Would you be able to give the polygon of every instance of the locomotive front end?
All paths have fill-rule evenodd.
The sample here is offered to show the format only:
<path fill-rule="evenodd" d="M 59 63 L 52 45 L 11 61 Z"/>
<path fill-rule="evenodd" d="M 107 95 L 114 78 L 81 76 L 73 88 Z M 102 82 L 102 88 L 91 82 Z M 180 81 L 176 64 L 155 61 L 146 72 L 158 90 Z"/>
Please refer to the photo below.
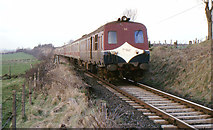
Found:
<path fill-rule="evenodd" d="M 110 23 L 106 25 L 105 26 L 105 41 L 104 50 L 105 48 L 104 57 L 104 62 L 107 66 L 107 70 L 110 71 L 115 71 L 119 70 L 122 74 L 123 75 L 130 75 L 128 74 L 133 73 L 135 74 L 143 71 L 148 70 L 149 56 L 150 55 L 147 35 L 147 31 L 146 27 L 142 24 L 133 22 L 130 22 L 126 20 L 127 21 L 119 21 Z"/>

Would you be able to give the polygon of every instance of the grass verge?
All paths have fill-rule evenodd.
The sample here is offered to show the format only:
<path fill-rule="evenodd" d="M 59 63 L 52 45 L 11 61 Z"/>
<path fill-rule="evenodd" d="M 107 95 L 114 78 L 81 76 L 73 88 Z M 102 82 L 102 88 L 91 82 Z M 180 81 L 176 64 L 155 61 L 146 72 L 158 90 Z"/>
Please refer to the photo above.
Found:
<path fill-rule="evenodd" d="M 181 96 L 202 104 L 206 106 L 211 107 L 212 102 L 211 99 L 211 40 L 196 44 L 190 45 L 185 48 L 179 49 L 169 47 L 161 46 L 153 48 L 151 52 L 150 71 L 144 75 L 143 83 L 162 89 L 165 91 L 170 92 L 176 95 Z"/>
<path fill-rule="evenodd" d="M 20 74 L 25 74 L 26 71 L 30 69 L 30 64 L 34 65 L 35 64 L 39 63 L 39 61 L 37 60 L 31 55 L 25 53 L 19 52 L 20 53 L 6 54 L 2 55 L 2 57 L 0 67 L 2 68 L 1 75 L 2 76 L 3 76 L 1 79 L 1 94 L 2 114 L 2 125 L 4 125 L 7 120 L 10 116 L 12 112 L 12 91 L 15 90 L 16 90 L 17 105 L 18 106 L 17 110 L 17 114 L 20 114 L 21 108 L 21 99 L 22 85 L 24 84 L 25 80 L 25 78 Z M 6 77 L 4 77 L 5 73 L 9 75 L 8 69 L 10 65 L 11 69 L 11 74 L 12 78 Z M 28 93 L 28 86 L 26 83 L 26 93 Z M 10 124 L 9 122 L 7 126 L 6 124 L 6 128 L 10 126 Z M 15 74 L 15 78 L 14 76 Z"/>

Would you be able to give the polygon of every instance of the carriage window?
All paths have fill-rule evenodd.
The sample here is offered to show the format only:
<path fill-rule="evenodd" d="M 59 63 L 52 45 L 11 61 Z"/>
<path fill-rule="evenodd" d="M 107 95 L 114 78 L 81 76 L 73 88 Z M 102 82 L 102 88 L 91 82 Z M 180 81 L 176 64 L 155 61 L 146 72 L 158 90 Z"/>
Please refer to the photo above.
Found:
<path fill-rule="evenodd" d="M 108 43 L 111 44 L 116 44 L 117 42 L 117 32 L 115 31 L 109 31 L 108 34 Z"/>
<path fill-rule="evenodd" d="M 98 50 L 98 35 L 95 35 L 95 48 L 93 49 Z"/>
<path fill-rule="evenodd" d="M 135 43 L 144 43 L 144 41 L 143 32 L 140 30 L 136 31 L 135 32 Z"/>

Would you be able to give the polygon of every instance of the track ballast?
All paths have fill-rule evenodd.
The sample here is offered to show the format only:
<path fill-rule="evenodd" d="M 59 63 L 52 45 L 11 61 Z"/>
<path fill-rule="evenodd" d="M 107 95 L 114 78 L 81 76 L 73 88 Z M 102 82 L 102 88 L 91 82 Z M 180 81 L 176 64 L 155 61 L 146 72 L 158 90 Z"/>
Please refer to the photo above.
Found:
<path fill-rule="evenodd" d="M 184 99 L 178 97 L 161 91 L 153 88 L 130 80 L 126 80 L 126 83 L 121 85 L 113 85 L 91 73 L 86 73 L 94 77 L 99 80 L 98 83 L 105 87 L 109 90 L 115 94 L 121 99 L 128 103 L 139 111 L 143 112 L 144 115 L 148 116 L 148 118 L 152 120 L 156 123 L 161 124 L 162 129 L 163 128 L 189 128 L 193 129 L 208 128 L 213 128 L 212 116 L 213 110 L 204 106 L 200 105 Z"/>

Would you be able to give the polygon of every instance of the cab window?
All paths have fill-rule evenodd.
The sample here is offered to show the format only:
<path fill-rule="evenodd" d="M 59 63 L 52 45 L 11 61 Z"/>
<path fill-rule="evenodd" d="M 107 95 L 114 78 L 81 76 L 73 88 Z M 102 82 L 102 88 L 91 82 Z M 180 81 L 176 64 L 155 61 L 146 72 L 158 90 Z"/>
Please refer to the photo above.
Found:
<path fill-rule="evenodd" d="M 108 43 L 111 44 L 116 44 L 117 42 L 117 32 L 115 31 L 109 31 L 108 34 Z"/>
<path fill-rule="evenodd" d="M 135 43 L 144 43 L 144 39 L 142 30 L 137 30 L 139 31 L 135 31 Z"/>

